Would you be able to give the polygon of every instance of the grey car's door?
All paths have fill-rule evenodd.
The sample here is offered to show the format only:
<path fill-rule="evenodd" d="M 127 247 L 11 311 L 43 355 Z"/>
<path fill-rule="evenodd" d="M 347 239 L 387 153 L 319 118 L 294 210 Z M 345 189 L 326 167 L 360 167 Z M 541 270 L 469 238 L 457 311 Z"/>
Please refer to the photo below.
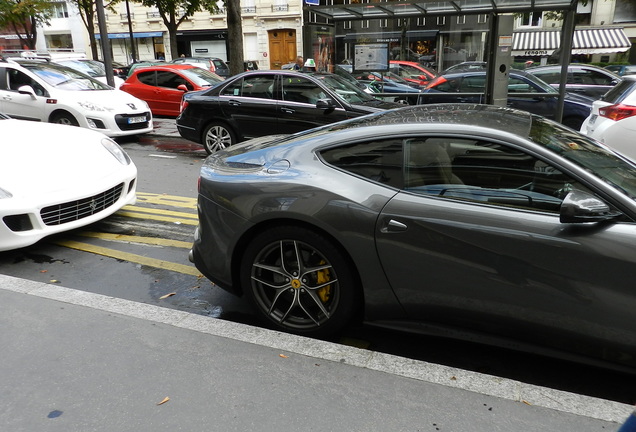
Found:
<path fill-rule="evenodd" d="M 521 152 L 492 143 L 452 140 L 441 143 L 429 140 L 405 148 L 405 188 L 388 203 L 379 216 L 376 232 L 378 254 L 393 289 L 411 319 L 466 328 L 539 343 L 561 343 L 565 335 L 574 345 L 591 337 L 617 344 L 636 344 L 636 326 L 633 319 L 633 309 L 636 304 L 636 291 L 633 287 L 636 276 L 636 227 L 632 222 L 605 225 L 560 223 L 558 211 L 561 200 L 572 189 L 586 190 L 585 186 L 541 161 Z M 442 157 L 437 153 L 414 150 L 421 145 L 438 145 L 446 155 Z M 417 161 L 417 153 L 424 155 Z"/>

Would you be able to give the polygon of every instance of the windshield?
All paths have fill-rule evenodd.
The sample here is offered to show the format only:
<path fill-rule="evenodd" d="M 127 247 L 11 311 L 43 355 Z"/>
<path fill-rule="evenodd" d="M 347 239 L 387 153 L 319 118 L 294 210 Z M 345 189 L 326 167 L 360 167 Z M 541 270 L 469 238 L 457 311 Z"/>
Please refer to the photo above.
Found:
<path fill-rule="evenodd" d="M 636 166 L 620 158 L 588 137 L 575 133 L 560 125 L 537 116 L 533 116 L 533 120 L 529 136 L 535 142 L 542 145 L 566 159 L 600 178 L 620 190 L 631 198 L 636 198 Z"/>
<path fill-rule="evenodd" d="M 353 104 L 357 104 L 372 101 L 377 101 L 377 100 L 356 86 L 337 75 L 333 74 L 327 75 L 314 75 L 314 78 L 319 80 L 329 89 L 336 94 L 342 99 L 348 103 Z"/>
<path fill-rule="evenodd" d="M 59 61 L 58 63 L 64 66 L 66 66 L 84 73 L 92 77 L 103 77 L 106 75 L 104 66 L 100 62 L 88 61 L 71 60 L 67 61 Z"/>
<path fill-rule="evenodd" d="M 182 73 L 190 79 L 195 84 L 200 87 L 208 87 L 216 84 L 223 81 L 221 77 L 216 74 L 204 69 L 200 68 L 182 69 Z"/>
<path fill-rule="evenodd" d="M 530 74 L 525 74 L 524 76 L 525 78 L 533 83 L 543 91 L 547 93 L 558 93 L 558 91 L 553 87 L 544 81 L 534 75 Z"/>
<path fill-rule="evenodd" d="M 27 66 L 29 69 L 48 84 L 58 89 L 75 91 L 98 90 L 110 90 L 110 87 L 82 73 L 64 66 L 58 66 L 42 63 L 44 64 L 32 65 Z"/>

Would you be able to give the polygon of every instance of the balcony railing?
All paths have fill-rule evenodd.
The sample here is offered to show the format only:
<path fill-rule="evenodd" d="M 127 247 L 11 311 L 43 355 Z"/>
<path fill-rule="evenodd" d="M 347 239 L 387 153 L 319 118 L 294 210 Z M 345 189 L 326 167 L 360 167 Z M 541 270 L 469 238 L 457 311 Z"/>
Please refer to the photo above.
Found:
<path fill-rule="evenodd" d="M 275 4 L 277 5 L 272 5 L 272 12 L 285 12 L 289 11 L 289 5 L 287 4 Z"/>
<path fill-rule="evenodd" d="M 127 13 L 121 13 L 120 15 L 120 19 L 123 20 L 128 20 L 128 16 L 129 16 Z M 133 20 L 134 18 L 134 13 L 131 13 L 130 16 L 130 19 Z"/>
<path fill-rule="evenodd" d="M 243 13 L 256 13 L 256 6 L 246 6 L 248 7 L 243 7 L 242 10 Z"/>
<path fill-rule="evenodd" d="M 162 17 L 158 11 L 147 11 L 146 14 L 148 19 L 158 19 Z"/>

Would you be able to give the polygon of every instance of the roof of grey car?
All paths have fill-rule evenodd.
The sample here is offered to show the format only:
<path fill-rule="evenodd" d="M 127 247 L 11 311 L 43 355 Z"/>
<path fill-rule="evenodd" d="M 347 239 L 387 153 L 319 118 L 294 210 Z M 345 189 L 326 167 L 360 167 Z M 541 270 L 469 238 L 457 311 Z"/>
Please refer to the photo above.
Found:
<path fill-rule="evenodd" d="M 370 117 L 368 116 L 333 125 L 329 129 L 334 130 L 368 126 L 376 126 L 406 124 L 452 124 L 485 127 L 526 137 L 532 122 L 533 115 L 527 112 L 492 105 L 472 104 L 451 104 L 417 105 L 381 112 Z"/>

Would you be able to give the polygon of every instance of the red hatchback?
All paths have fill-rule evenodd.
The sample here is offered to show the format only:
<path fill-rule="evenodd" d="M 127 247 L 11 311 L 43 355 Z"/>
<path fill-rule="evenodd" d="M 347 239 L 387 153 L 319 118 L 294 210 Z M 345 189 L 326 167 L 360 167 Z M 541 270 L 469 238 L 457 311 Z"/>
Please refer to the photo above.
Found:
<path fill-rule="evenodd" d="M 437 72 L 416 62 L 395 60 L 390 60 L 390 71 L 398 75 L 407 81 L 417 84 L 421 86 L 426 86 L 431 81 L 439 75 Z"/>
<path fill-rule="evenodd" d="M 183 94 L 189 91 L 203 90 L 223 81 L 218 75 L 201 68 L 185 64 L 163 64 L 156 66 L 149 66 L 136 68 L 126 81 L 121 85 L 120 89 L 148 103 L 153 115 L 171 116 L 175 117 L 180 114 L 180 107 Z"/>

